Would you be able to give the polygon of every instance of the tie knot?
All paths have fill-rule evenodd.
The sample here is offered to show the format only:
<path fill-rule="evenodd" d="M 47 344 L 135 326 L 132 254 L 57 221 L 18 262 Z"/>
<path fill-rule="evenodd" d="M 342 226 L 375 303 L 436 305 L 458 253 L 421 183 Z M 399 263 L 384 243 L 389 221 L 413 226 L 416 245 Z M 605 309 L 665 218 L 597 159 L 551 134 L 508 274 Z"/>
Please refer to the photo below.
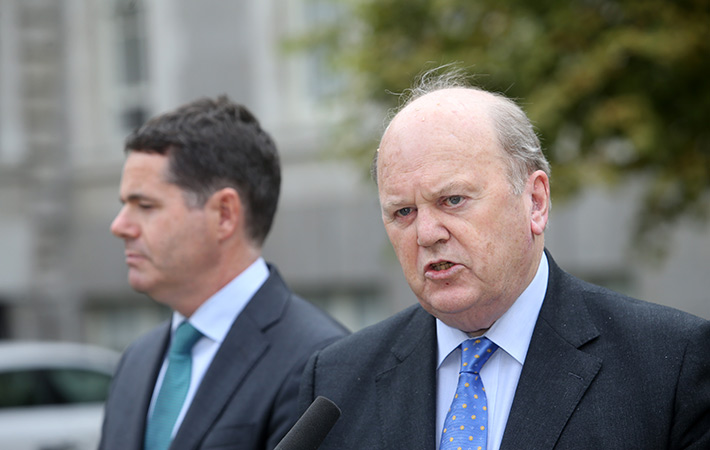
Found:
<path fill-rule="evenodd" d="M 478 373 L 490 356 L 498 349 L 497 345 L 485 337 L 466 340 L 461 345 L 461 372 L 469 372 Z"/>
<path fill-rule="evenodd" d="M 170 353 L 173 355 L 189 355 L 194 345 L 203 335 L 187 321 L 183 321 L 178 327 L 175 332 L 173 338 L 170 348 Z"/>

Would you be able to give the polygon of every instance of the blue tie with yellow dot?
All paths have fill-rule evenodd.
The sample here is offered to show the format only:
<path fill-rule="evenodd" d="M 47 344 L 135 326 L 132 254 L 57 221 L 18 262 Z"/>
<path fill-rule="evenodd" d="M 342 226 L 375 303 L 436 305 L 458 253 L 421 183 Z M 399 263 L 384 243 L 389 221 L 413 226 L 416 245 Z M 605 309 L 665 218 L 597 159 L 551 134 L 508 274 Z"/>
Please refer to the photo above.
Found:
<path fill-rule="evenodd" d="M 480 370 L 491 355 L 497 350 L 498 346 L 486 338 L 482 337 L 467 340 L 461 344 L 461 368 L 455 395 L 445 420 L 440 443 L 440 450 L 487 450 L 487 401 L 484 387 L 479 374 Z"/>

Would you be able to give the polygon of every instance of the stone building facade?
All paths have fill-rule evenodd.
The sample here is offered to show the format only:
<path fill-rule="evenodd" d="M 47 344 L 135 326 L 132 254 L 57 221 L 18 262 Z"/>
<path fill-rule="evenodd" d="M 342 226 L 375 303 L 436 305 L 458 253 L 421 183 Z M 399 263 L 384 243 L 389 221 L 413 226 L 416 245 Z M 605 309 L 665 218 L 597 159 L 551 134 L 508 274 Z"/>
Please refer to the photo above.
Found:
<path fill-rule="evenodd" d="M 165 309 L 129 289 L 120 241 L 109 233 L 109 224 L 119 208 L 117 192 L 123 158 L 122 141 L 126 134 L 148 117 L 198 97 L 225 94 L 249 107 L 274 137 L 281 153 L 284 170 L 282 197 L 274 228 L 265 248 L 265 258 L 276 263 L 294 290 L 329 310 L 353 329 L 368 325 L 414 302 L 382 228 L 375 187 L 351 160 L 324 158 L 324 149 L 333 144 L 328 131 L 346 105 L 332 106 L 322 101 L 329 80 L 315 55 L 285 53 L 282 40 L 312 25 L 319 13 L 313 3 L 299 0 L 0 0 L 0 338 L 81 340 L 119 349 L 168 314 Z M 628 260 L 626 251 L 631 207 L 637 195 L 632 182 L 623 192 L 588 191 L 572 205 L 554 205 L 547 245 L 563 267 L 585 278 L 652 301 L 669 304 L 710 318 L 710 227 L 679 226 L 672 236 L 672 253 L 661 266 Z"/>

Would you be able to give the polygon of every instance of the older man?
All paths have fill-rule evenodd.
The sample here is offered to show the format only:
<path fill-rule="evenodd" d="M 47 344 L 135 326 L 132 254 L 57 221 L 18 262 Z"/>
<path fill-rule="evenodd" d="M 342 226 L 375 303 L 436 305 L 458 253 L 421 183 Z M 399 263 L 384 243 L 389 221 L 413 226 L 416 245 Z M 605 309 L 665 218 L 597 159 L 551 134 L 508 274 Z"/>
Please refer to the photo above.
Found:
<path fill-rule="evenodd" d="M 378 186 L 384 225 L 410 286 L 420 303 L 374 326 L 357 333 L 315 354 L 308 364 L 301 387 L 302 408 L 318 395 L 330 397 L 344 413 L 321 447 L 325 449 L 630 449 L 710 449 L 710 322 L 678 311 L 636 300 L 581 281 L 560 269 L 543 246 L 550 205 L 549 168 L 529 120 L 517 105 L 505 97 L 442 79 L 414 90 L 413 98 L 393 118 L 382 138 L 373 169 Z"/>

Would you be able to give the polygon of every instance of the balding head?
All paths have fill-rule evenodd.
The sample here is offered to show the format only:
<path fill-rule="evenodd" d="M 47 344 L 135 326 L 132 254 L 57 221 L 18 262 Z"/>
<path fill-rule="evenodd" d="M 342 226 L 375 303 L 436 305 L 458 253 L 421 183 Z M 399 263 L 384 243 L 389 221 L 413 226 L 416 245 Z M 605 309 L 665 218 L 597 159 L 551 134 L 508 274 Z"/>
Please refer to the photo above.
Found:
<path fill-rule="evenodd" d="M 511 154 L 511 135 L 523 134 L 525 139 L 538 142 L 525 116 L 512 102 L 500 96 L 476 89 L 457 87 L 437 90 L 412 100 L 393 118 L 381 140 L 376 168 L 383 222 L 408 282 L 424 308 L 445 323 L 469 333 L 479 332 L 491 326 L 514 302 L 534 277 L 544 248 L 544 233 L 549 207 L 549 186 L 545 160 L 538 148 L 515 145 Z M 503 128 L 502 123 L 522 121 L 522 126 Z M 540 158 L 544 169 L 537 169 Z"/>
<path fill-rule="evenodd" d="M 371 172 L 374 180 L 378 182 L 378 166 L 380 162 L 380 152 L 393 126 L 399 119 L 414 114 L 423 122 L 427 120 L 427 116 L 431 117 L 445 115 L 465 128 L 472 126 L 477 123 L 486 123 L 493 131 L 504 156 L 507 160 L 511 186 L 514 192 L 520 193 L 529 174 L 540 169 L 550 176 L 550 166 L 542 152 L 539 140 L 528 118 L 518 105 L 506 97 L 477 88 L 455 85 L 451 87 L 441 87 L 441 81 L 430 82 L 436 89 L 428 92 L 426 86 L 419 87 L 413 90 L 414 94 L 394 117 L 387 128 L 372 162 Z"/>

